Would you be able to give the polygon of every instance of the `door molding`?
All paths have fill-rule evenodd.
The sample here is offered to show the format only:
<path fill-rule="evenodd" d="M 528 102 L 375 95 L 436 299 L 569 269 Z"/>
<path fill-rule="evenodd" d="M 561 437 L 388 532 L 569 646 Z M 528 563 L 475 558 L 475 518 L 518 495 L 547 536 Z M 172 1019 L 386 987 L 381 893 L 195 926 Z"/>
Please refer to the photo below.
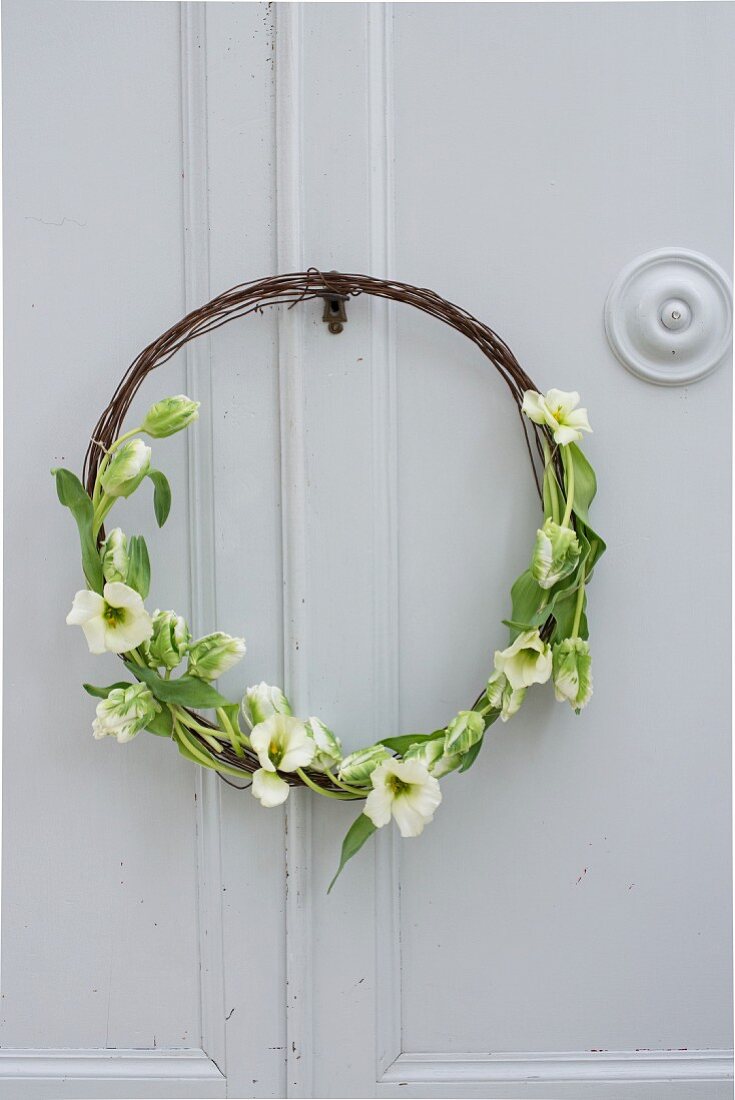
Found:
<path fill-rule="evenodd" d="M 183 210 L 185 313 L 205 303 L 211 297 L 209 239 L 206 22 L 206 7 L 202 2 L 180 4 Z M 201 1044 L 217 1068 L 226 1071 L 221 848 L 220 781 L 210 769 L 197 768 L 196 773 L 197 894 L 199 945 L 199 1002 Z M 189 550 L 191 619 L 197 630 L 211 629 L 216 621 L 213 434 L 210 343 L 208 334 L 185 345 L 187 393 L 202 404 L 196 433 L 187 433 Z"/>
<path fill-rule="evenodd" d="M 117 1096 L 145 1100 L 151 1098 L 224 1098 L 226 1094 L 226 1080 L 211 1058 L 202 1049 L 85 1049 L 67 1050 L 6 1048 L 0 1051 L 0 1077 L 5 1089 L 10 1081 L 17 1084 L 17 1095 L 27 1098 L 49 1096 L 49 1087 L 53 1087 L 53 1096 L 59 1100 L 82 1100 L 99 1096 L 102 1087 L 108 1097 Z M 115 1089 L 115 1082 L 120 1082 L 120 1089 Z"/>
<path fill-rule="evenodd" d="M 380 1081 L 395 1083 L 441 1085 L 451 1082 L 525 1083 L 580 1082 L 649 1082 L 660 1081 L 727 1082 L 733 1079 L 733 1052 L 724 1050 L 661 1051 L 519 1053 L 515 1054 L 485 1054 L 402 1053 L 383 1075 Z"/>
<path fill-rule="evenodd" d="M 277 315 L 281 482 L 281 531 L 283 594 L 283 683 L 300 712 L 309 713 L 307 648 L 306 471 L 304 408 L 305 393 L 302 310 L 279 310 Z M 309 790 L 293 790 L 286 805 L 285 858 L 286 884 L 285 925 L 286 981 L 286 1088 L 288 1097 L 311 1097 L 313 1084 L 312 939 L 312 907 L 310 878 L 312 865 L 312 804 Z M 275 7 L 275 111 L 276 131 L 275 170 L 277 271 L 297 271 L 303 268 L 302 83 L 303 30 L 301 4 L 282 4 Z"/>

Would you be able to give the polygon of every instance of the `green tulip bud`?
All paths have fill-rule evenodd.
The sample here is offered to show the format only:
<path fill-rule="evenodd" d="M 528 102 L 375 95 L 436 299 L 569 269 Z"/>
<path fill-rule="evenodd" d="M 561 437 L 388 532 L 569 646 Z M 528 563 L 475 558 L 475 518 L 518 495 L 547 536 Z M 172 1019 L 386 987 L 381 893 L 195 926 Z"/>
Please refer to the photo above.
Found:
<path fill-rule="evenodd" d="M 500 711 L 501 720 L 505 722 L 517 712 L 526 696 L 526 687 L 514 688 L 503 672 L 495 671 L 487 683 L 486 695 L 492 708 Z"/>
<path fill-rule="evenodd" d="M 531 573 L 542 589 L 549 589 L 560 580 L 569 575 L 575 570 L 579 560 L 581 551 L 579 542 L 572 527 L 563 527 L 548 518 L 537 532 L 535 545 L 531 563 Z"/>
<path fill-rule="evenodd" d="M 258 724 L 274 714 L 292 715 L 292 710 L 288 701 L 280 688 L 262 682 L 257 685 L 247 688 L 241 706 L 242 712 L 247 722 L 253 726 Z"/>
<path fill-rule="evenodd" d="M 151 639 L 142 646 L 147 665 L 154 668 L 163 667 L 171 671 L 179 665 L 186 653 L 192 637 L 184 618 L 173 611 L 155 611 L 153 618 L 153 633 Z"/>
<path fill-rule="evenodd" d="M 107 495 L 113 497 L 129 497 L 145 477 L 150 469 L 151 449 L 138 437 L 121 445 L 112 455 L 109 462 L 100 477 L 101 487 Z"/>
<path fill-rule="evenodd" d="M 163 399 L 150 407 L 140 430 L 155 438 L 164 438 L 183 430 L 198 418 L 199 402 L 192 401 L 186 395 L 178 395 Z"/>
<path fill-rule="evenodd" d="M 430 740 L 413 744 L 403 755 L 403 759 L 407 761 L 415 759 L 424 764 L 431 775 L 438 779 L 447 774 L 458 767 L 462 760 L 462 753 L 447 755 L 444 750 L 444 737 L 437 737 Z"/>
<path fill-rule="evenodd" d="M 310 767 L 323 773 L 326 769 L 331 769 L 338 765 L 342 759 L 341 742 L 332 731 L 317 718 L 313 717 L 304 722 L 307 732 L 315 742 L 317 750 Z"/>
<path fill-rule="evenodd" d="M 384 746 L 378 744 L 368 748 L 359 750 L 350 754 L 343 760 L 338 773 L 338 779 L 350 784 L 366 785 L 376 767 L 391 755 Z"/>
<path fill-rule="evenodd" d="M 565 639 L 553 647 L 553 680 L 556 699 L 560 701 L 567 701 L 577 713 L 589 702 L 593 692 L 591 666 L 591 657 L 589 644 L 579 637 Z"/>
<path fill-rule="evenodd" d="M 104 577 L 106 582 L 126 582 L 129 562 L 128 558 L 127 539 L 120 528 L 114 528 L 107 536 L 100 548 L 100 555 Z"/>
<path fill-rule="evenodd" d="M 473 745 L 477 743 L 484 734 L 485 726 L 484 718 L 475 711 L 460 711 L 447 728 L 444 743 L 444 752 L 448 755 L 464 755 Z"/>
<path fill-rule="evenodd" d="M 137 683 L 124 688 L 112 689 L 107 698 L 100 701 L 96 709 L 96 717 L 93 723 L 93 735 L 97 740 L 107 736 L 115 736 L 119 744 L 133 739 L 154 717 L 162 709 L 144 683 Z"/>
<path fill-rule="evenodd" d="M 189 649 L 188 673 L 207 681 L 215 680 L 230 669 L 244 656 L 246 648 L 244 639 L 230 636 L 221 632 L 214 632 L 196 641 Z"/>

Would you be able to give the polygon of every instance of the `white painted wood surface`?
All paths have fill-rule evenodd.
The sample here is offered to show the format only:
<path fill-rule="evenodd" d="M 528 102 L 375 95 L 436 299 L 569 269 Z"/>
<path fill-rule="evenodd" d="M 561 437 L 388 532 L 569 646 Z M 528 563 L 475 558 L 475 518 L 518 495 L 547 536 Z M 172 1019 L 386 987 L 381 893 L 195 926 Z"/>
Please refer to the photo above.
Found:
<path fill-rule="evenodd" d="M 390 1096 L 718 1100 L 731 1094 L 728 663 L 730 372 L 725 368 L 690 389 L 653 389 L 622 371 L 604 342 L 601 306 L 622 264 L 650 248 L 681 243 L 730 268 L 733 4 L 152 4 L 6 1 L 4 10 L 7 477 L 7 613 L 5 678 L 1 1096 Z M 300 800 L 266 814 L 249 795 L 207 782 L 157 738 L 120 748 L 90 739 L 92 704 L 75 685 L 107 675 L 62 622 L 80 576 L 71 523 L 56 505 L 48 466 L 81 464 L 82 442 L 129 359 L 199 300 L 248 278 L 308 264 L 392 276 L 434 288 L 494 325 L 541 387 L 580 388 L 594 423 L 588 452 L 601 477 L 595 517 L 611 546 L 590 590 L 596 695 L 579 720 L 539 691 L 509 727 L 496 728 L 472 773 L 444 781 L 444 806 L 421 840 L 400 843 L 385 829 L 325 896 L 351 808 Z M 174 514 L 153 544 L 154 602 L 190 613 L 196 629 L 246 633 L 250 652 L 222 686 L 234 695 L 256 680 L 285 681 L 297 704 L 324 718 L 352 748 L 385 732 L 432 728 L 477 694 L 501 637 L 508 587 L 529 547 L 537 519 L 522 439 L 503 387 L 467 343 L 430 320 L 365 299 L 350 303 L 344 334 L 329 337 L 317 306 L 235 322 L 179 357 L 146 385 L 138 403 L 188 387 L 208 404 L 194 437 L 156 445 L 174 487 Z M 150 502 L 129 503 L 124 526 L 153 533 Z M 691 645 L 707 653 L 691 683 Z"/>

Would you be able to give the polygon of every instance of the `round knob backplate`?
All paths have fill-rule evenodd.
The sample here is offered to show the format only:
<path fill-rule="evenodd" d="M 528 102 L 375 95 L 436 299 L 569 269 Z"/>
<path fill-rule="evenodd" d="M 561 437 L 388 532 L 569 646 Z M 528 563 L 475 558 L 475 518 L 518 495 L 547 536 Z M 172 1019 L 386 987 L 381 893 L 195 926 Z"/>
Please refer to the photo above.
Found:
<path fill-rule="evenodd" d="M 611 287 L 605 305 L 605 328 L 611 348 L 622 364 L 634 374 L 648 381 L 663 385 L 683 385 L 702 379 L 724 361 L 730 347 L 732 332 L 732 293 L 729 279 L 719 266 L 706 256 L 687 249 L 664 248 L 640 256 L 622 270 Z"/>

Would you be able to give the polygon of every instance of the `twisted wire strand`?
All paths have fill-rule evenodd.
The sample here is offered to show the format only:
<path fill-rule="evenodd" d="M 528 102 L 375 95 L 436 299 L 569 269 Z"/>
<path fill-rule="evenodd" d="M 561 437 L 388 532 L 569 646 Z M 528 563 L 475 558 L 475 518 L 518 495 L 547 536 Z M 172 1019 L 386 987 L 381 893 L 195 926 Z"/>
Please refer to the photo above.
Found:
<path fill-rule="evenodd" d="M 141 351 L 128 368 L 94 427 L 85 455 L 83 477 L 88 493 L 92 494 L 100 462 L 119 434 L 134 397 L 148 374 L 168 361 L 189 342 L 226 324 L 254 313 L 262 314 L 265 307 L 285 306 L 290 309 L 317 298 L 336 298 L 353 299 L 365 294 L 408 305 L 446 324 L 471 340 L 496 369 L 507 385 L 520 417 L 537 492 L 542 498 L 543 440 L 553 445 L 547 429 L 529 421 L 521 411 L 524 390 L 537 389 L 504 340 L 492 329 L 463 308 L 445 299 L 431 290 L 392 280 L 385 280 L 362 274 L 324 273 L 315 267 L 304 272 L 288 273 L 242 283 L 227 290 L 188 314 Z M 216 756 L 229 767 L 250 775 L 260 766 L 256 754 L 246 749 L 244 759 L 226 744 Z M 328 791 L 339 791 L 324 774 L 306 768 L 310 780 Z M 292 786 L 304 786 L 303 781 L 295 774 L 288 773 L 281 776 Z M 197 712 L 188 711 L 203 725 L 214 730 L 219 728 Z M 563 471 L 558 453 L 553 453 L 557 478 L 563 483 Z M 207 750 L 207 744 L 193 731 L 189 733 Z M 99 534 L 99 542 L 105 538 L 103 528 Z"/>

